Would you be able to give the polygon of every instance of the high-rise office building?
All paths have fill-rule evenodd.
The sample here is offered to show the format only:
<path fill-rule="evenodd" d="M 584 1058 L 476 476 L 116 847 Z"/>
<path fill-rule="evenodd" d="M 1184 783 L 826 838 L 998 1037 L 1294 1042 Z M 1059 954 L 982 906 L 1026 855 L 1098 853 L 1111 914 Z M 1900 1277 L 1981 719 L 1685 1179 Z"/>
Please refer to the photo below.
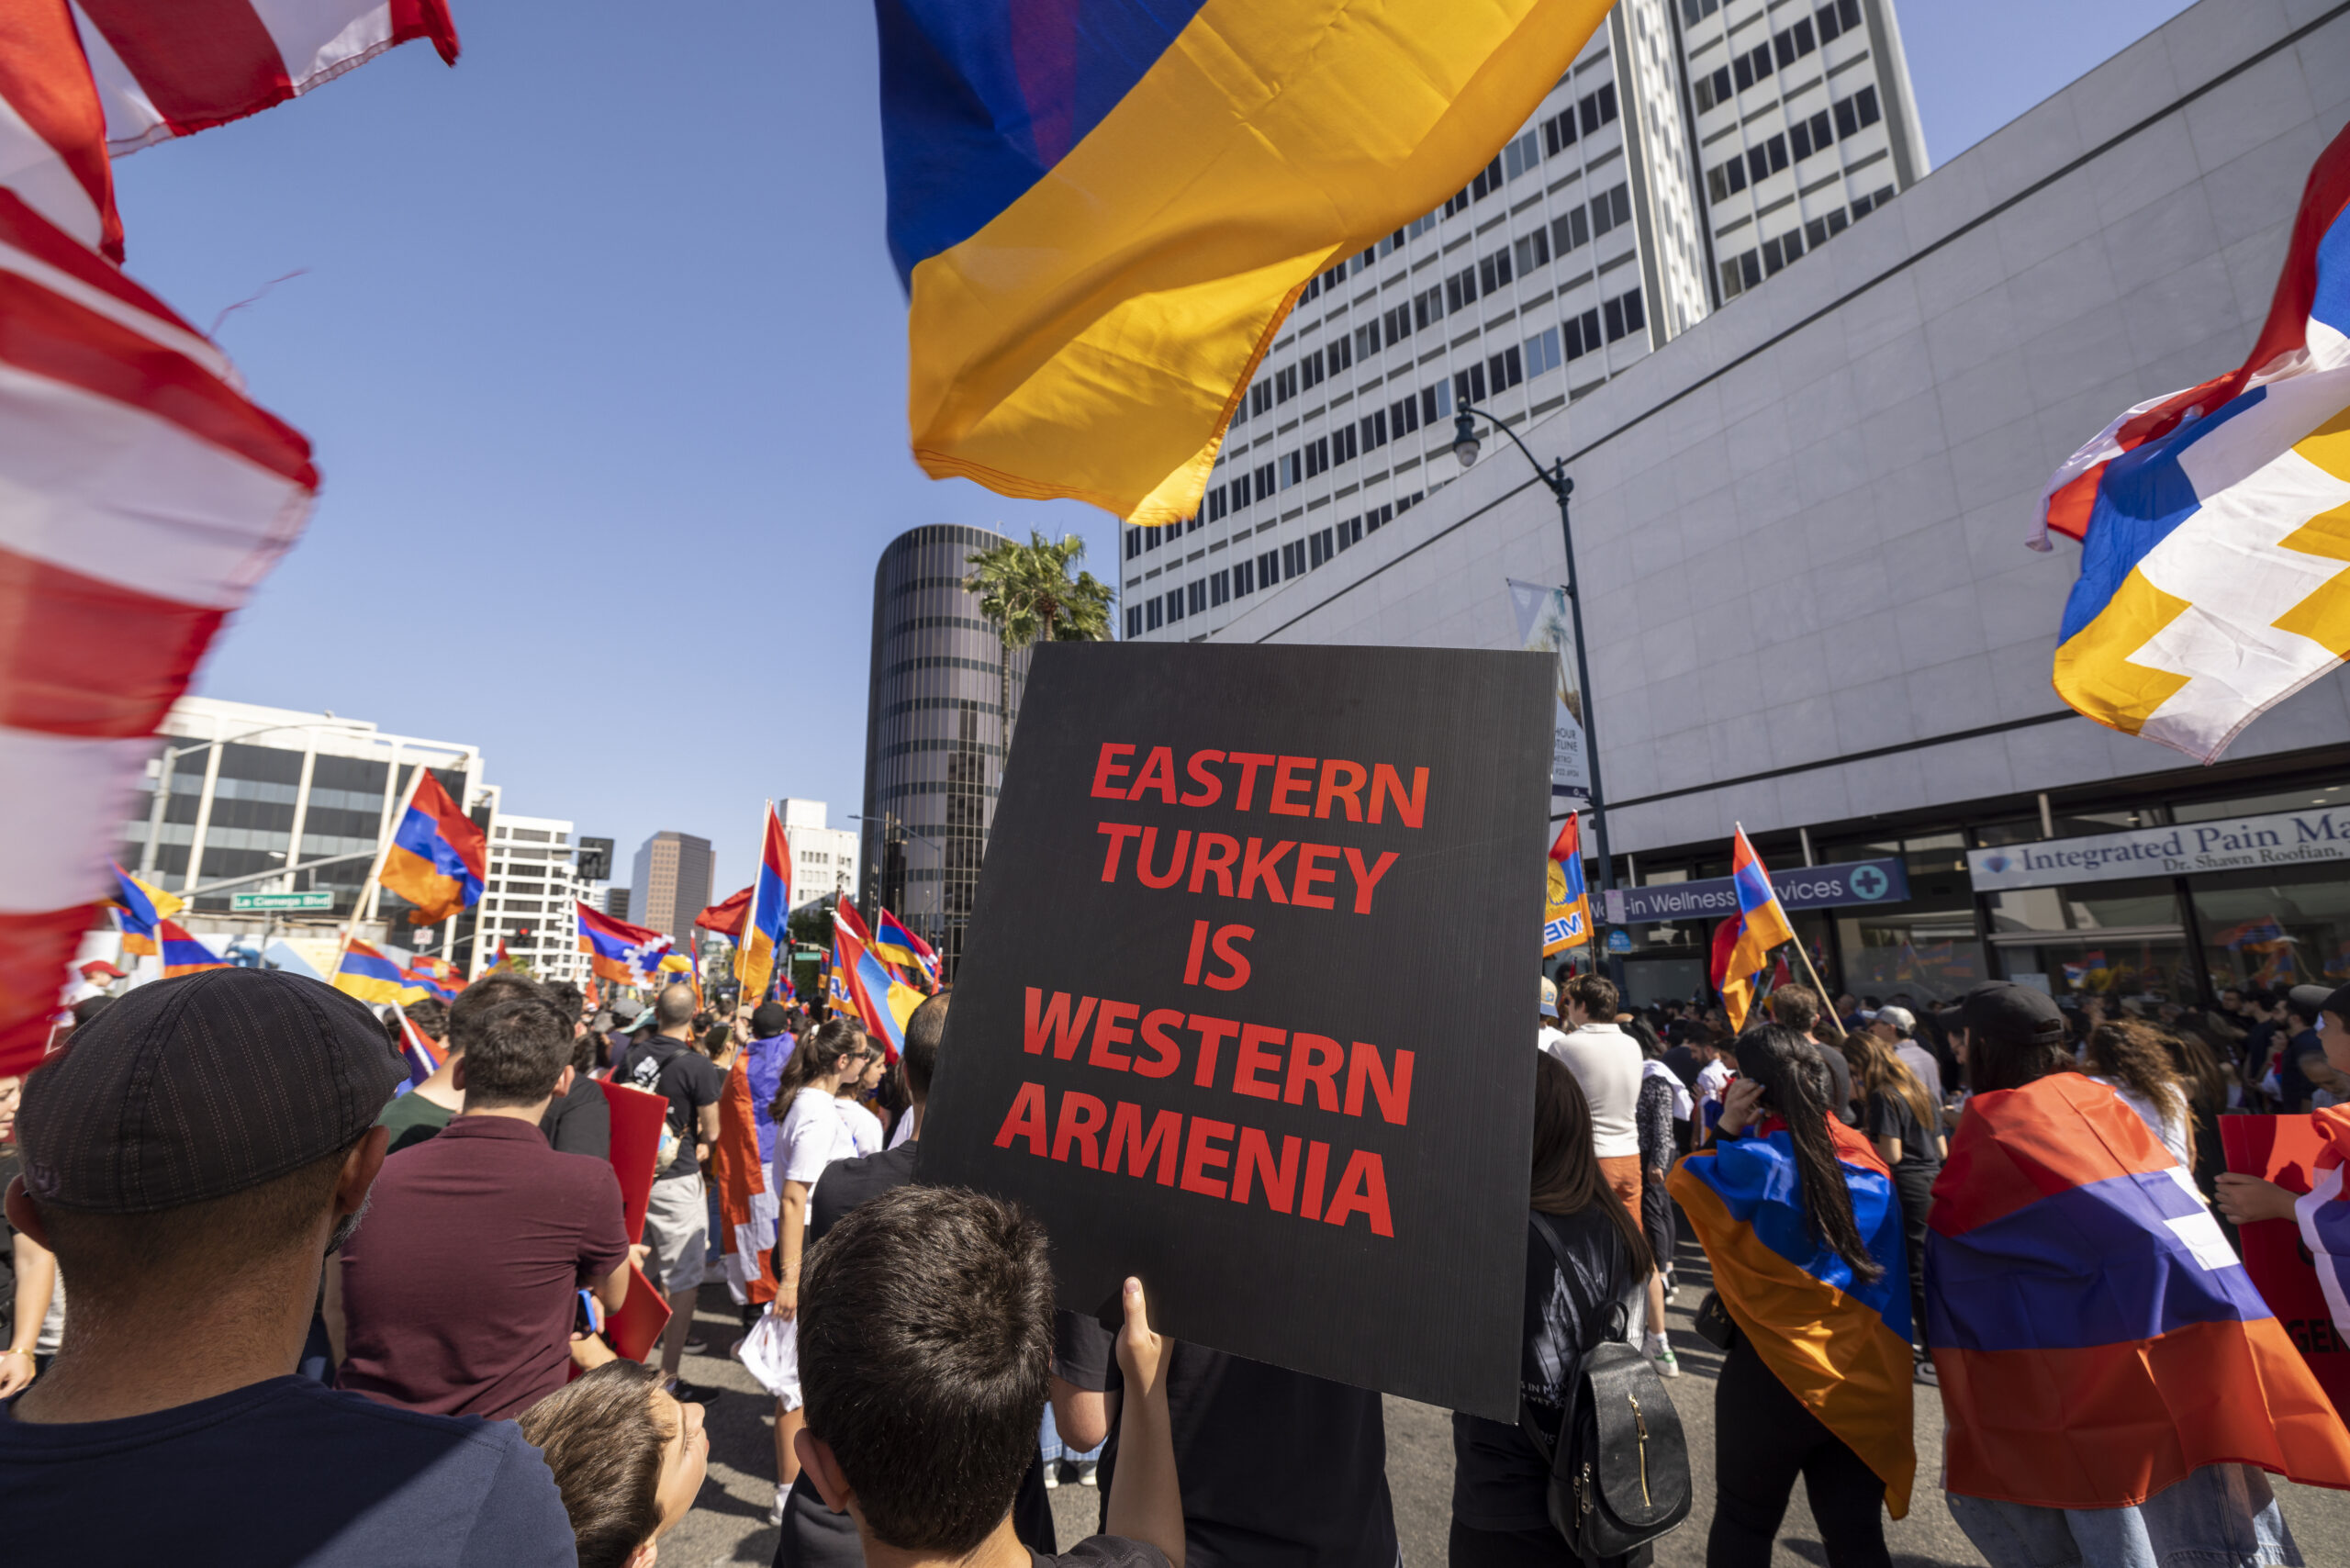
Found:
<path fill-rule="evenodd" d="M 1236 411 L 1198 515 L 1184 524 L 1122 531 L 1123 633 L 1131 639 L 1198 640 L 1390 525 L 1453 477 L 1453 465 L 1426 463 L 1449 447 L 1456 407 L 1469 401 L 1516 426 L 1579 398 L 1871 213 L 1924 174 L 1927 162 L 1890 0 L 1621 0 L 1534 115 L 1460 194 L 1310 282 Z"/>
<path fill-rule="evenodd" d="M 606 889 L 603 896 L 602 912 L 616 920 L 629 920 L 631 912 L 631 889 L 625 886 L 613 886 Z"/>
<path fill-rule="evenodd" d="M 575 863 L 574 824 L 571 821 L 501 814 L 494 818 L 487 847 L 487 872 L 480 911 L 486 934 L 485 960 L 503 938 L 510 958 L 527 959 L 541 979 L 576 980 L 584 978 L 583 957 L 578 950 L 574 900 L 581 895 Z"/>
<path fill-rule="evenodd" d="M 713 857 L 710 840 L 674 831 L 661 831 L 649 837 L 635 854 L 630 894 L 631 922 L 671 936 L 681 952 L 693 938 L 693 920 L 711 902 Z"/>
<path fill-rule="evenodd" d="M 1015 722 L 1029 661 L 1026 649 L 1008 653 L 964 586 L 970 554 L 1006 542 L 1001 534 L 968 527 L 945 525 L 911 529 L 885 548 L 876 572 L 861 846 L 861 902 L 867 914 L 883 903 L 940 950 L 950 973 L 960 951 L 1000 783 L 1009 720 Z"/>
<path fill-rule="evenodd" d="M 793 858 L 791 898 L 795 910 L 827 899 L 845 898 L 854 902 L 858 893 L 858 834 L 853 829 L 828 826 L 828 806 L 823 801 L 788 798 L 778 802 Z"/>

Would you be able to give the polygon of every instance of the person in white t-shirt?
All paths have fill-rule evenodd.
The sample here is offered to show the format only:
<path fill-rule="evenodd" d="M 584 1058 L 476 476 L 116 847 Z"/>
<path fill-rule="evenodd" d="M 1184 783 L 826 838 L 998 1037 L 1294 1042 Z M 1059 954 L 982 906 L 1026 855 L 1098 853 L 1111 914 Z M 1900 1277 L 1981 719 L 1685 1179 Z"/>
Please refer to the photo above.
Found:
<path fill-rule="evenodd" d="M 1614 983 L 1597 974 L 1581 974 L 1567 982 L 1564 998 L 1571 1031 L 1545 1047 L 1576 1076 L 1590 1108 L 1595 1155 L 1603 1179 L 1626 1206 L 1636 1226 L 1640 1221 L 1641 1172 L 1636 1113 L 1643 1060 L 1637 1042 L 1615 1023 L 1619 997 Z"/>
<path fill-rule="evenodd" d="M 850 1132 L 856 1156 L 865 1157 L 881 1152 L 884 1147 L 884 1128 L 879 1117 L 856 1096 L 879 1086 L 886 1066 L 885 1053 L 867 1036 L 867 1049 L 856 1072 L 844 1074 L 836 1092 L 837 1106 Z"/>
<path fill-rule="evenodd" d="M 1547 978 L 1540 980 L 1540 1002 L 1538 1024 L 1538 1049 L 1556 1051 L 1554 1047 L 1563 1044 L 1566 1036 L 1556 1025 L 1560 1015 L 1557 1004 L 1557 987 Z"/>
<path fill-rule="evenodd" d="M 1720 1106 L 1734 1075 L 1732 1070 L 1722 1058 L 1720 1044 L 1708 1036 L 1693 1041 L 1693 1048 L 1705 1062 L 1696 1078 L 1692 1138 L 1693 1146 L 1705 1142 L 1711 1130 L 1704 1114 L 1707 1105 Z"/>
<path fill-rule="evenodd" d="M 800 1276 L 812 1190 L 828 1164 L 857 1154 L 853 1136 L 836 1096 L 842 1081 L 862 1070 L 867 1038 L 857 1025 L 834 1017 L 804 1035 L 782 1071 L 770 1114 L 778 1125 L 769 1188 L 778 1194 L 777 1291 L 768 1311 L 790 1330 L 797 1316 Z M 776 1519 L 800 1467 L 792 1439 L 805 1424 L 797 1376 L 791 1375 L 778 1388 L 775 1446 L 778 1477 Z M 796 1367 L 796 1353 L 784 1357 L 787 1367 Z"/>

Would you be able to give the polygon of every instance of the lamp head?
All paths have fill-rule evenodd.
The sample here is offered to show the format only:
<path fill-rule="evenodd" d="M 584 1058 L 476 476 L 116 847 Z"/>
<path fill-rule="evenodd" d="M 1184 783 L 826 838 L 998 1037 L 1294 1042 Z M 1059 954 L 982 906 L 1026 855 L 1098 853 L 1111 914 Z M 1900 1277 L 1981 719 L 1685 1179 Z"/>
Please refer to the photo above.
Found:
<path fill-rule="evenodd" d="M 1479 456 L 1481 444 L 1475 432 L 1472 415 L 1464 409 L 1457 414 L 1455 420 L 1456 438 L 1452 448 L 1454 454 L 1463 469 L 1472 467 Z"/>

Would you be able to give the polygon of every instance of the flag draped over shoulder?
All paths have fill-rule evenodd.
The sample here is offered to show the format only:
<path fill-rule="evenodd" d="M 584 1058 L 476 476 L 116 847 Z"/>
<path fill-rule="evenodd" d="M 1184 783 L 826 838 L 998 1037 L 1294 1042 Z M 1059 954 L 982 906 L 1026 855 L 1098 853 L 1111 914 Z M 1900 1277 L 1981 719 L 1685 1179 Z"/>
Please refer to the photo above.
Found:
<path fill-rule="evenodd" d="M 1537 107 L 1606 14 L 1606 0 L 1386 0 L 1376 7 L 1268 0 L 1163 0 L 1148 5 L 1009 4 L 1002 0 L 878 0 L 890 252 L 910 295 L 910 420 L 914 457 L 932 476 L 965 476 L 1007 497 L 1080 498 L 1141 523 L 1162 523 L 1194 512 L 1227 419 L 1292 301 L 1315 275 L 1438 206 L 1468 183 Z"/>
<path fill-rule="evenodd" d="M 720 1100 L 720 1128 L 711 1160 L 722 1223 L 718 1238 L 727 1284 L 737 1304 L 763 1304 L 772 1300 L 776 1289 L 769 1252 L 777 1238 L 778 1198 L 768 1184 L 777 1129 L 770 1112 L 781 1072 L 796 1042 L 788 1035 L 747 1043 L 730 1070 Z"/>
<path fill-rule="evenodd" d="M 386 855 L 379 879 L 383 886 L 417 906 L 407 916 L 412 925 L 434 924 L 479 902 L 485 886 L 487 836 L 481 827 L 471 821 L 430 770 L 420 772 L 415 790 Z"/>
<path fill-rule="evenodd" d="M 662 933 L 623 922 L 594 910 L 583 902 L 575 902 L 579 950 L 590 957 L 590 969 L 595 975 L 621 984 L 643 987 L 655 984 L 662 958 L 669 952 L 671 939 Z M 501 942 L 500 959 L 505 957 Z"/>
<path fill-rule="evenodd" d="M 737 939 L 733 965 L 739 997 L 753 1005 L 765 997 L 782 947 L 792 900 L 790 848 L 780 818 L 770 802 L 766 814 L 760 861 L 739 924 L 728 935 Z"/>
<path fill-rule="evenodd" d="M 2136 1503 L 2207 1464 L 2244 1462 L 2310 1484 L 2350 1487 L 2350 1435 L 2184 1171 L 2112 1090 L 2069 1071 L 1974 1098 L 1952 1139 L 1949 1159 L 1935 1187 L 1928 1245 L 1930 1332 L 1947 1420 L 1946 1487 L 1958 1494 L 2058 1508 L 2110 1508 Z"/>
<path fill-rule="evenodd" d="M 1579 813 L 1570 812 L 1548 855 L 1548 886 L 1543 930 L 1543 956 L 1547 958 L 1571 947 L 1588 943 L 1591 938 L 1591 917 L 1579 832 Z"/>
<path fill-rule="evenodd" d="M 2080 568 L 2062 621 L 2053 682 L 2068 705 L 2100 723 L 2169 745 L 2209 764 L 2260 713 L 2333 669 L 2350 649 L 2350 129 L 2322 152 L 2310 175 L 2267 320 L 2247 360 L 2227 375 L 2130 409 L 2061 466 L 2046 490 L 2033 547 L 2045 549 L 2051 530 L 2081 541 Z"/>
<path fill-rule="evenodd" d="M 1716 1289 L 1741 1331 L 1783 1385 L 1859 1456 L 1885 1484 L 1886 1506 L 1894 1518 L 1905 1517 L 1915 1474 L 1910 1299 L 1899 1203 L 1884 1163 L 1865 1137 L 1831 1119 L 1828 1124 L 1868 1255 L 1885 1270 L 1874 1282 L 1858 1283 L 1846 1261 L 1814 1239 L 1796 1196 L 1800 1191 L 1791 1137 L 1783 1122 L 1684 1159 L 1667 1185 L 1692 1222 L 1713 1269 Z"/>
<path fill-rule="evenodd" d="M 223 624 L 300 533 L 319 482 L 306 439 L 248 398 L 233 368 L 212 342 L 125 274 L 106 144 L 134 145 L 167 123 L 173 135 L 263 108 L 405 36 L 430 36 L 454 51 L 442 0 L 63 0 L 0 6 L 0 787 L 10 826 L 0 850 L 0 1074 L 19 1072 L 39 1059 L 71 957 L 106 892 L 106 864 L 155 747 L 151 738 Z"/>

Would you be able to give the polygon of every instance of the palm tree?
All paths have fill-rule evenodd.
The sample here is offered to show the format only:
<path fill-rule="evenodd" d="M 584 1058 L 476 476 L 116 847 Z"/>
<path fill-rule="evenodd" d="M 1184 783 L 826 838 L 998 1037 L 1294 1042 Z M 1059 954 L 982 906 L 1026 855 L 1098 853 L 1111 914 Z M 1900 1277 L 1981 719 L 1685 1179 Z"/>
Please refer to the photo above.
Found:
<path fill-rule="evenodd" d="M 1070 576 L 1070 567 L 1084 557 L 1084 543 L 1077 534 L 1066 534 L 1056 543 L 1034 529 L 1026 545 L 1010 540 L 966 557 L 971 569 L 963 586 L 979 598 L 981 615 L 996 627 L 1005 655 L 1000 663 L 1000 731 L 1008 755 L 1011 723 L 1009 712 L 1009 656 L 1013 651 L 1044 641 L 1101 641 L 1110 637 L 1113 590 L 1084 570 Z"/>

